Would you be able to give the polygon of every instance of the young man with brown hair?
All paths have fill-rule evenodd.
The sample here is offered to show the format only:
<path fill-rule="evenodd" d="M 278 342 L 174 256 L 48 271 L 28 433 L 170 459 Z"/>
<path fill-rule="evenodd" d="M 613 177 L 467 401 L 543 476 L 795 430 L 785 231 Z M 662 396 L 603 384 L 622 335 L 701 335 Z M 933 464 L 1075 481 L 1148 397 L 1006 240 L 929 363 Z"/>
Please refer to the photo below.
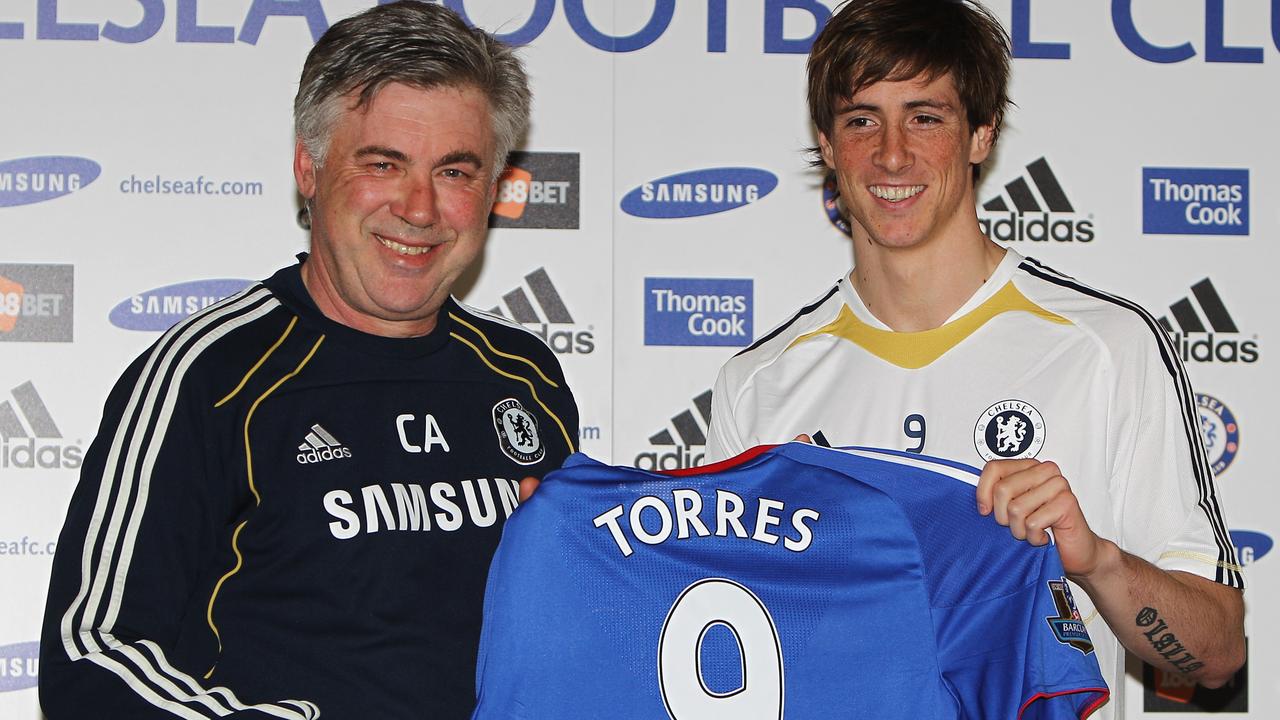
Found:
<path fill-rule="evenodd" d="M 1098 291 L 999 245 L 982 235 L 976 214 L 975 183 L 1002 127 L 1010 60 L 1008 38 L 993 15 L 976 3 L 951 0 L 851 0 L 832 17 L 813 45 L 809 61 L 809 106 L 818 134 L 820 163 L 833 170 L 852 229 L 855 267 L 823 295 L 725 364 L 715 387 L 706 458 L 711 463 L 757 445 L 819 432 L 832 445 L 873 445 L 985 465 L 976 503 L 1019 538 L 1041 546 L 1053 536 L 1097 649 L 1099 663 L 1114 695 L 1101 717 L 1122 716 L 1123 645 L 1146 661 L 1213 687 L 1225 683 L 1244 660 L 1242 580 L 1200 436 L 1193 396 L 1182 365 L 1154 319 L 1132 302 Z"/>

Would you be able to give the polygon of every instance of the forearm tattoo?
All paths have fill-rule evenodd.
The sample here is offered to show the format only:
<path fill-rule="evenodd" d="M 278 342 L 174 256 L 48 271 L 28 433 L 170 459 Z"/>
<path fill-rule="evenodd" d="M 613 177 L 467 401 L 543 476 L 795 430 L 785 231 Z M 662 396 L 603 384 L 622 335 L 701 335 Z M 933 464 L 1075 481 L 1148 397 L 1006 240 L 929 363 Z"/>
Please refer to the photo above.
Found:
<path fill-rule="evenodd" d="M 1155 650 L 1175 669 L 1184 674 L 1192 672 L 1203 667 L 1204 663 L 1199 661 L 1180 643 L 1156 609 L 1145 606 L 1137 615 L 1135 621 L 1137 626 L 1144 629 L 1143 634 Z"/>

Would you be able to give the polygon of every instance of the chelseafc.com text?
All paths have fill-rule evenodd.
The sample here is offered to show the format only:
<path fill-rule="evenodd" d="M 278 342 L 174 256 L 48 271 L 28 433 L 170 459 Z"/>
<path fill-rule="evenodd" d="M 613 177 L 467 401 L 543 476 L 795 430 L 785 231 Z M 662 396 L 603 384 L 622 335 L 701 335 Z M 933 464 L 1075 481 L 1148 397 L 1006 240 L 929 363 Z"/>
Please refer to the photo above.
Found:
<path fill-rule="evenodd" d="M 0 538 L 0 556 L 52 556 L 56 549 L 57 541 L 50 541 L 34 540 L 27 536 L 23 536 L 19 539 Z"/>
<path fill-rule="evenodd" d="M 264 191 L 264 183 L 257 181 L 241 181 L 235 180 L 221 181 L 207 178 L 202 175 L 192 178 L 168 178 L 157 175 L 145 178 L 132 174 L 128 178 L 121 180 L 119 184 L 120 193 L 138 195 L 192 195 L 215 196 L 262 196 Z"/>

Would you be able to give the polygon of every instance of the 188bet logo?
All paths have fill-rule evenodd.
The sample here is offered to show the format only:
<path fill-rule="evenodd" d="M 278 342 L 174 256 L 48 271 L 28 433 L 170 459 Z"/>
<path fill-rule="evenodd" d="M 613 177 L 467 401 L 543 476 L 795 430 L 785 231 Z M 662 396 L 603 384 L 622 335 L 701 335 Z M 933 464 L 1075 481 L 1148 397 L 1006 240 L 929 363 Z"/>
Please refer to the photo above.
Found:
<path fill-rule="evenodd" d="M 568 181 L 535 180 L 530 172 L 518 167 L 509 167 L 499 181 L 496 195 L 495 214 L 514 219 L 521 218 L 529 205 L 556 204 L 563 204 L 567 201 L 570 185 Z"/>
<path fill-rule="evenodd" d="M 490 218 L 490 226 L 501 228 L 575 229 L 579 226 L 578 196 L 579 192 L 579 155 L 574 153 L 513 152 L 505 169 L 498 181 L 495 201 Z"/>

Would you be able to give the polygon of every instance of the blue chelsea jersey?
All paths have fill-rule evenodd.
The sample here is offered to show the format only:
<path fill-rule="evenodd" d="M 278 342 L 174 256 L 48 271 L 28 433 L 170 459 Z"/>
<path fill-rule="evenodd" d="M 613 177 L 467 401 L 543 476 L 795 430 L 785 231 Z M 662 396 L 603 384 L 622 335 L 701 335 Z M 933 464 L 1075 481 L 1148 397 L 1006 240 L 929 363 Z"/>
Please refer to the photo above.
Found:
<path fill-rule="evenodd" d="M 477 677 L 477 719 L 629 719 L 981 718 L 1081 718 L 1103 703 L 1108 695 L 1054 546 L 1032 547 L 975 510 L 976 469 L 931 458 L 872 449 L 833 449 L 793 443 L 756 449 L 728 461 L 674 476 L 604 465 L 579 454 L 545 478 L 536 496 L 509 520 L 489 574 Z"/>

